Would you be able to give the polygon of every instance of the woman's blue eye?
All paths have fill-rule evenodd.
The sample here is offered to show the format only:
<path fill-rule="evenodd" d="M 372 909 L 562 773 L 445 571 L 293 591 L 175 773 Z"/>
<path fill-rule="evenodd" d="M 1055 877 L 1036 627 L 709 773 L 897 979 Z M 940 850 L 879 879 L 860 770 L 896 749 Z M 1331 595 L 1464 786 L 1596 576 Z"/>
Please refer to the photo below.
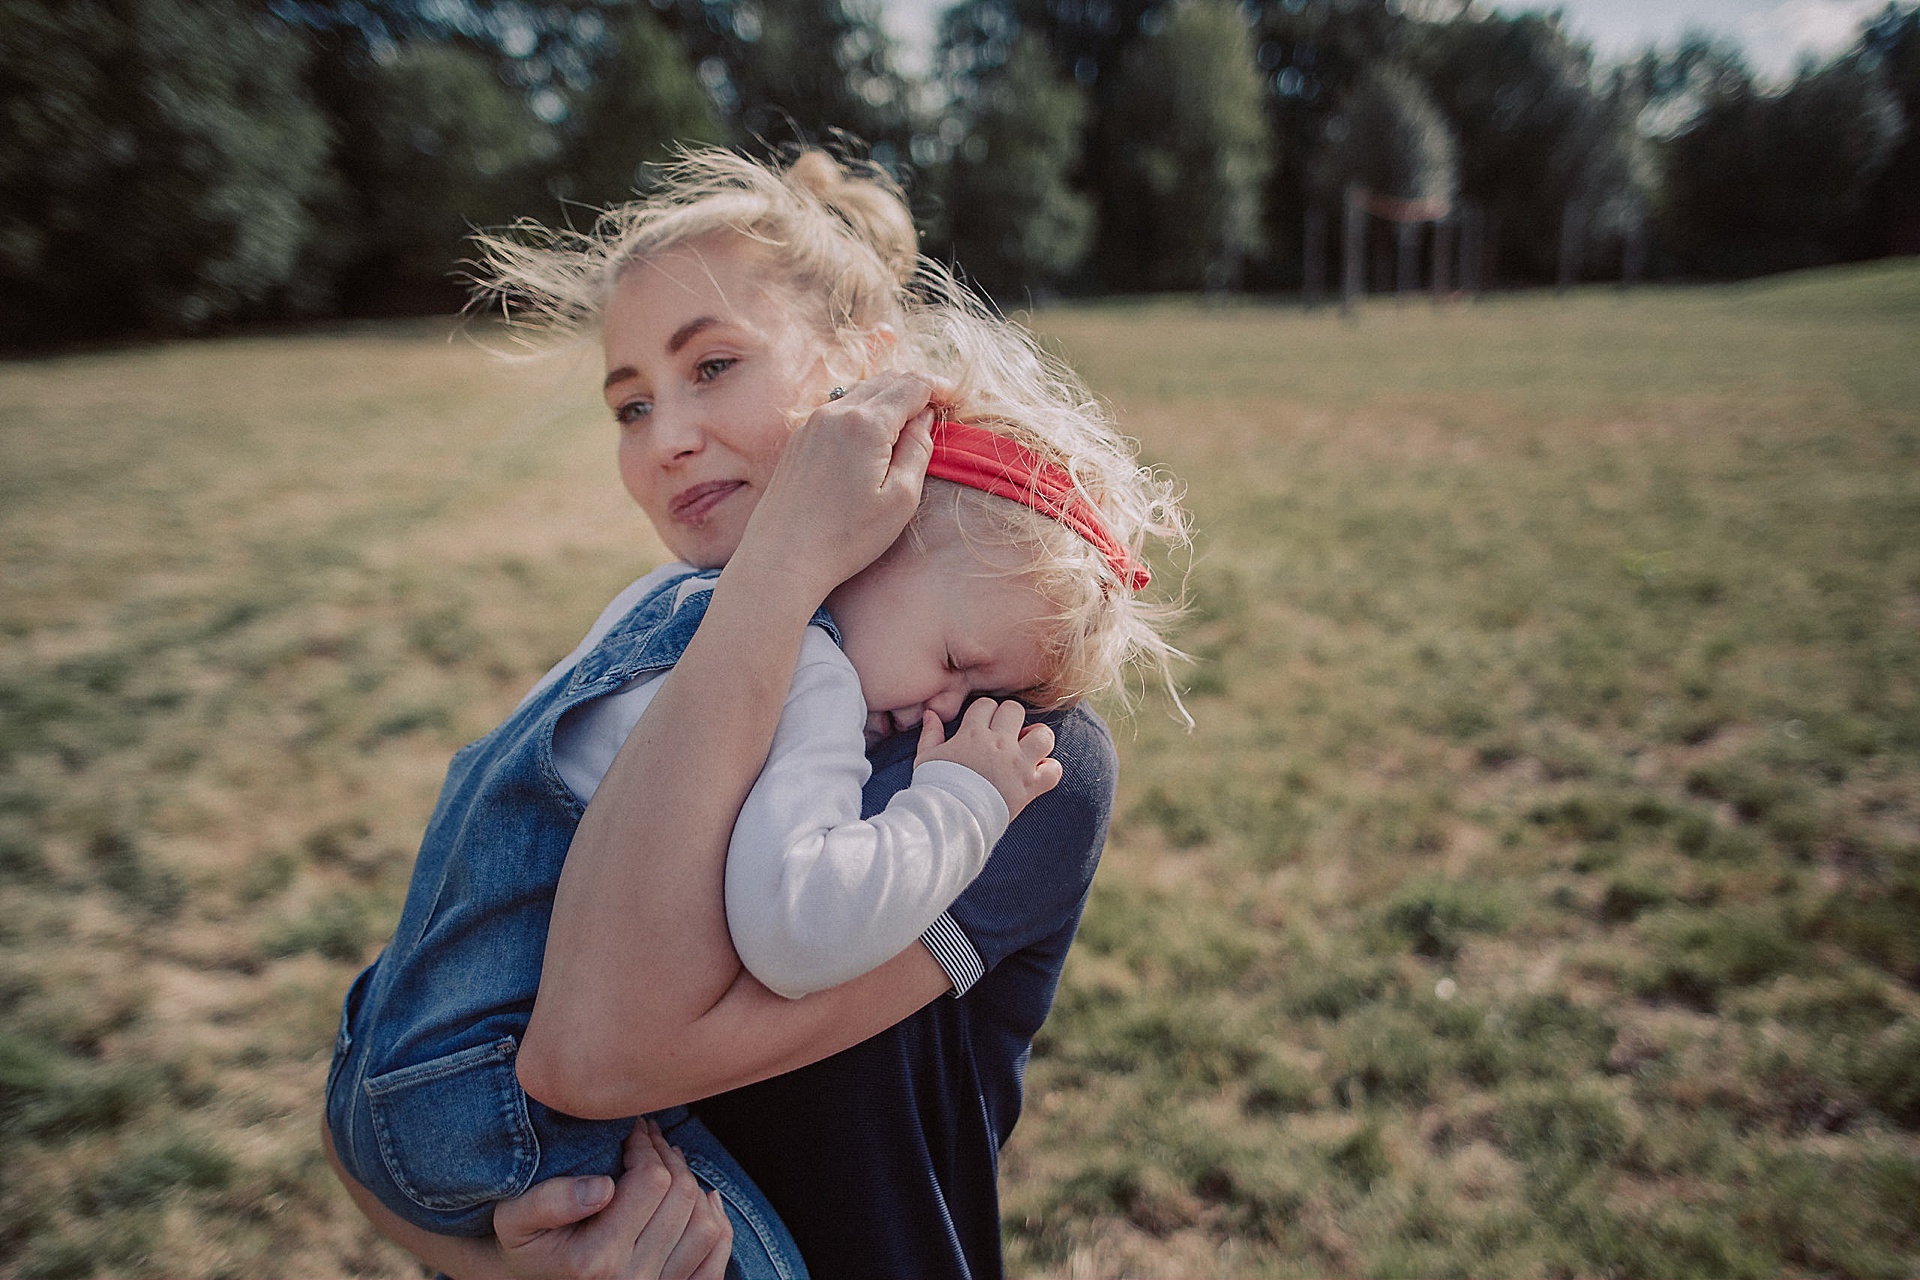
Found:
<path fill-rule="evenodd" d="M 696 374 L 699 381 L 708 381 L 732 366 L 736 362 L 736 358 L 714 358 L 701 361 L 696 367 Z"/>
<path fill-rule="evenodd" d="M 614 417 L 619 424 L 628 425 L 648 415 L 652 407 L 650 402 L 639 400 L 620 405 L 614 412 Z"/>

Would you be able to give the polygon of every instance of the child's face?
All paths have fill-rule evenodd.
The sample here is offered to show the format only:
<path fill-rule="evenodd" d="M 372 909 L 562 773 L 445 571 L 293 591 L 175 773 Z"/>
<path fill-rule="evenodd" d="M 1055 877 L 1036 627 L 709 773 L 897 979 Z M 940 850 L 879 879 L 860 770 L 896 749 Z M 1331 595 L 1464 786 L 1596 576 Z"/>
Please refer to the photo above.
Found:
<path fill-rule="evenodd" d="M 1053 675 L 1044 643 L 1052 606 L 1023 576 L 997 575 L 960 542 L 922 552 L 900 544 L 840 587 L 827 600 L 828 609 L 842 630 L 844 651 L 857 672 L 868 710 L 866 734 L 869 745 L 899 730 L 918 730 L 923 710 L 932 709 L 946 722 L 955 718 L 970 695 L 981 693 L 1012 697 L 1044 685 Z"/>
<path fill-rule="evenodd" d="M 620 426 L 619 465 L 623 482 L 673 554 L 698 567 L 715 567 L 729 560 L 788 440 L 789 411 L 825 400 L 831 385 L 824 339 L 799 320 L 747 243 L 724 234 L 678 245 L 626 267 L 603 317 L 607 402 Z"/>

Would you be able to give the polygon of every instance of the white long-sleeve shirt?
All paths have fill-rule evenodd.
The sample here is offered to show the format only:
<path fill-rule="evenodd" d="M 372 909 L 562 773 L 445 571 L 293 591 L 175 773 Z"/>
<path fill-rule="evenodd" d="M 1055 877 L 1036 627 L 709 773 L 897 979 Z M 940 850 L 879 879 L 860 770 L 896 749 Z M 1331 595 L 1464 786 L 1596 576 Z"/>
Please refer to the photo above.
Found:
<path fill-rule="evenodd" d="M 725 880 L 726 916 L 736 951 L 749 973 L 771 990 L 791 999 L 850 980 L 894 957 L 928 932 L 981 868 L 1010 821 L 1005 801 L 985 777 L 952 761 L 931 761 L 915 769 L 912 783 L 871 819 L 860 819 L 861 789 L 870 774 L 863 735 L 867 712 L 853 666 L 823 629 L 808 628 L 766 763 L 746 799 L 730 840 Z M 653 699 L 663 675 L 646 676 L 566 714 L 555 731 L 554 762 L 561 777 L 583 803 L 590 802 L 613 759 Z M 564 677 L 643 597 L 686 566 L 668 565 L 633 583 L 610 604 L 579 646 L 543 678 L 536 689 Z M 709 578 L 681 584 L 681 593 L 712 589 Z"/>

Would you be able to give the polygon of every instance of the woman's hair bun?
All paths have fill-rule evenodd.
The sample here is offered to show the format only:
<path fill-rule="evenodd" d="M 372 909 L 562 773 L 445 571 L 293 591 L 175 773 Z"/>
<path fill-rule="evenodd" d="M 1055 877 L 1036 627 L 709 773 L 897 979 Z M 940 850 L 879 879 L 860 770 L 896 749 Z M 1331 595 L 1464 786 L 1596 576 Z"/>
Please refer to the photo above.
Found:
<path fill-rule="evenodd" d="M 881 168 L 868 162 L 850 166 L 817 147 L 801 151 L 785 172 L 788 183 L 820 200 L 874 250 L 893 273 L 896 281 L 903 284 L 913 279 L 918 262 L 918 237 L 903 192 Z"/>

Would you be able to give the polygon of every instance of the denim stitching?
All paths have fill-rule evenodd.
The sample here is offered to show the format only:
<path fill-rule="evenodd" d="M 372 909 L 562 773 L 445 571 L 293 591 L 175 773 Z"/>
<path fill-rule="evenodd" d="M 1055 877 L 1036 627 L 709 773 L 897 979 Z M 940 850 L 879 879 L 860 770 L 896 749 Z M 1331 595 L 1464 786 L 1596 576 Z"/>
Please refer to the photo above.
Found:
<path fill-rule="evenodd" d="M 401 1088 L 438 1081 L 475 1068 L 495 1068 L 513 1058 L 518 1046 L 510 1036 L 495 1042 L 364 1080 L 361 1085 L 368 1097 L 370 1118 L 384 1166 L 398 1189 L 414 1202 L 434 1211 L 455 1211 L 522 1193 L 530 1183 L 538 1163 L 538 1142 L 525 1107 L 524 1096 L 517 1087 L 498 1087 L 499 1120 L 509 1140 L 511 1173 L 486 1193 L 472 1199 L 426 1195 L 407 1178 L 382 1108 L 373 1104 Z"/>
<path fill-rule="evenodd" d="M 776 1280 L 795 1280 L 795 1274 L 782 1256 L 783 1250 L 765 1218 L 752 1201 L 737 1194 L 731 1178 L 698 1152 L 685 1152 L 685 1158 L 691 1170 L 709 1187 L 719 1191 L 724 1200 L 737 1211 L 752 1229 L 761 1247 L 761 1251 L 774 1265 Z M 762 1280 L 762 1277 L 750 1277 L 746 1280 Z"/>

